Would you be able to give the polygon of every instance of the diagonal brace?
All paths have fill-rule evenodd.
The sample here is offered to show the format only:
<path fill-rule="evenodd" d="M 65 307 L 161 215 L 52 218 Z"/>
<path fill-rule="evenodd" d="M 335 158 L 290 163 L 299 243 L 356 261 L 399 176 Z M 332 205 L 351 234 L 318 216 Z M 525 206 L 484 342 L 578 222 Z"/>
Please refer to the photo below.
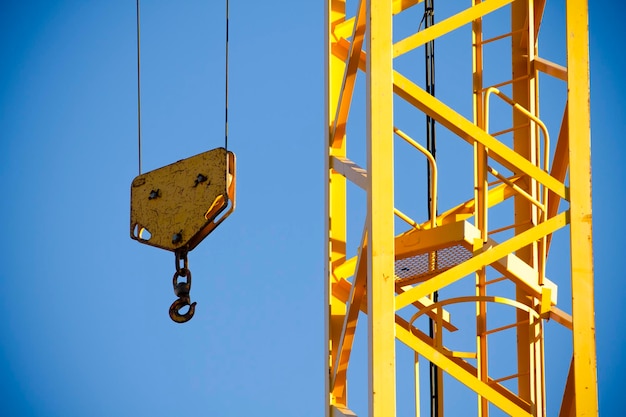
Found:
<path fill-rule="evenodd" d="M 428 28 L 418 32 L 394 44 L 393 53 L 394 58 L 398 57 L 414 49 L 465 25 L 513 2 L 513 0 L 488 0 L 482 2 L 463 11 Z"/>
<path fill-rule="evenodd" d="M 348 306 L 343 325 L 336 358 L 333 369 L 333 375 L 331 381 L 332 392 L 336 395 L 343 392 L 346 382 L 346 375 L 355 332 L 359 314 L 366 290 L 367 280 L 367 265 L 365 245 L 367 241 L 367 230 L 365 229 L 363 233 L 360 252 L 358 256 L 354 281 L 347 302 Z"/>
<path fill-rule="evenodd" d="M 509 254 L 514 252 L 541 238 L 546 235 L 554 232 L 568 223 L 568 212 L 564 212 L 484 252 L 478 254 L 467 261 L 447 270 L 406 292 L 396 296 L 396 310 L 400 310 L 410 304 L 422 297 L 451 284 L 485 266 L 495 262 Z"/>
<path fill-rule="evenodd" d="M 509 415 L 520 417 L 529 417 L 533 414 L 514 403 L 496 389 L 461 367 L 450 358 L 442 354 L 434 347 L 410 333 L 407 329 L 396 323 L 396 335 L 399 340 L 414 350 L 477 393 L 477 394 L 486 399 Z"/>

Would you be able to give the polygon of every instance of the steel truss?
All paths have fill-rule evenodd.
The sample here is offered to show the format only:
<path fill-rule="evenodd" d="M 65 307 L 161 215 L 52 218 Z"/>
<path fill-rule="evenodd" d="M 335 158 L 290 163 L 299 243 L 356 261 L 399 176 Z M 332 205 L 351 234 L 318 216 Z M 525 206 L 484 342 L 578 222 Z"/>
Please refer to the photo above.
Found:
<path fill-rule="evenodd" d="M 445 378 L 453 378 L 475 393 L 476 402 L 465 406 L 466 415 L 476 406 L 476 415 L 484 417 L 496 408 L 512 416 L 546 416 L 546 401 L 560 402 L 560 416 L 593 416 L 598 415 L 594 317 L 591 223 L 590 146 L 587 0 L 566 0 L 566 66 L 560 66 L 538 55 L 538 37 L 547 0 L 469 0 L 467 7 L 399 40 L 393 38 L 394 19 L 418 5 L 421 0 L 326 0 L 326 122 L 326 246 L 325 254 L 327 367 L 326 390 L 327 399 L 326 416 L 354 416 L 348 401 L 349 366 L 358 328 L 367 332 L 368 410 L 369 417 L 395 417 L 397 410 L 397 372 L 396 353 L 398 342 L 415 351 L 414 368 L 419 369 L 420 358 L 433 362 Z M 442 170 L 426 149 L 398 124 L 393 105 L 399 100 L 411 105 L 416 113 L 431 116 L 455 141 L 466 142 L 473 172 L 473 198 L 431 210 L 433 218 L 415 219 L 395 206 L 398 178 L 394 178 L 395 143 L 404 141 L 433 166 L 433 190 L 437 192 L 437 177 L 460 175 Z M 432 96 L 395 67 L 399 58 L 455 31 L 471 27 L 471 90 L 457 92 L 473 102 L 472 120 L 438 98 Z M 551 366 L 545 356 L 547 319 L 571 330 L 571 344 L 562 350 L 572 357 L 569 372 L 560 377 L 565 388 L 562 398 L 547 396 L 545 369 Z M 539 115 L 539 76 L 549 75 L 565 84 L 561 124 L 548 129 Z M 350 159 L 346 148 L 351 109 L 356 106 L 360 85 L 356 78 L 365 74 L 365 134 L 351 136 L 351 143 L 360 142 L 365 151 L 365 168 Z M 566 233 L 569 225 L 569 266 L 566 279 L 548 278 L 548 256 L 554 233 Z M 499 42 L 509 46 L 510 55 L 499 58 L 511 68 L 509 80 L 494 80 L 487 75 L 486 47 Z M 489 341 L 493 335 L 507 333 L 517 368 L 513 374 L 503 375 L 491 361 L 497 352 Z M 348 222 L 354 216 L 347 208 L 351 188 L 363 190 L 364 223 L 358 241 L 349 233 Z M 461 329 L 451 310 L 462 305 L 469 309 L 471 321 L 460 321 L 470 335 L 470 349 L 463 351 L 449 345 L 447 334 Z M 489 14 L 508 9 L 508 30 L 487 40 L 483 27 Z M 511 107 L 498 120 L 501 130 L 490 129 L 490 112 L 496 105 Z M 511 323 L 499 325 L 494 312 L 506 307 L 514 310 Z M 450 397 L 442 378 L 438 409 L 441 417 Z M 435 321 L 435 332 L 432 338 L 419 326 L 421 316 Z M 415 371 L 415 413 L 420 416 L 419 371 Z M 557 300 L 557 283 L 572 294 L 571 303 Z M 469 281 L 473 292 L 460 294 L 448 289 Z M 503 213 L 509 211 L 510 224 L 497 224 Z M 434 291 L 441 291 L 437 303 L 429 297 Z M 561 266 L 568 263 L 559 253 Z M 400 220 L 406 227 L 398 233 Z M 367 324 L 358 321 L 366 316 Z"/>

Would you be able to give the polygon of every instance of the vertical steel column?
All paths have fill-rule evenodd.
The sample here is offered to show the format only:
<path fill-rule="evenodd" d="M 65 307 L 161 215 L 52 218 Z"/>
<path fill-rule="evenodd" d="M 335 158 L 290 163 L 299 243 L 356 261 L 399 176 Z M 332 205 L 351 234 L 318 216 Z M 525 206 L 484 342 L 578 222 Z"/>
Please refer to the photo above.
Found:
<path fill-rule="evenodd" d="M 566 7 L 568 102 L 570 201 L 570 232 L 572 299 L 573 335 L 573 354 L 575 405 L 576 416 L 598 416 L 596 360 L 593 273 L 591 179 L 590 136 L 588 14 L 588 0 L 568 0 Z"/>
<path fill-rule="evenodd" d="M 368 354 L 369 370 L 368 381 L 370 417 L 392 417 L 396 416 L 395 339 L 395 299 L 394 238 L 393 113 L 392 18 L 392 2 L 388 0 L 367 0 L 368 39 L 366 94 L 367 130 L 367 161 L 368 183 L 367 193 L 368 231 L 368 272 L 367 276 L 368 324 Z"/>
<path fill-rule="evenodd" d="M 532 0 L 519 0 L 511 3 L 511 23 L 512 79 L 513 101 L 525 108 L 532 114 L 536 116 L 536 85 L 534 73 L 530 66 L 535 54 L 535 44 L 533 20 L 534 13 L 530 11 L 533 4 Z M 533 362 L 533 336 L 530 332 L 529 326 L 522 325 L 517 328 L 518 388 L 518 396 L 531 403 L 535 402 L 532 377 L 536 371 Z M 515 130 L 513 134 L 514 150 L 537 166 L 536 143 L 537 139 L 536 130 L 532 125 Z M 515 196 L 515 233 L 520 234 L 537 224 L 537 217 L 536 208 L 526 199 L 520 196 Z M 531 266 L 536 268 L 538 264 L 536 243 L 517 251 L 517 256 Z M 533 197 L 537 199 L 536 180 L 529 176 L 523 187 L 526 192 Z M 533 305 L 535 301 L 522 289 L 517 286 L 517 300 L 528 305 Z M 528 119 L 512 108 L 513 126 L 522 126 L 528 123 Z M 517 322 L 523 322 L 529 318 L 525 312 L 517 311 Z"/>
<path fill-rule="evenodd" d="M 488 206 L 487 149 L 477 141 L 474 145 L 474 164 L 475 212 L 475 222 L 481 234 L 481 241 L 476 243 L 480 247 L 487 239 L 487 210 Z M 485 130 L 483 87 L 483 47 L 482 18 L 472 21 L 472 38 L 473 60 L 472 69 L 473 91 L 473 110 L 474 124 Z M 476 305 L 476 338 L 477 378 L 486 383 L 489 379 L 488 372 L 487 317 L 486 302 L 478 301 Z M 475 293 L 478 297 L 486 296 L 486 283 L 487 277 L 486 268 L 482 267 L 476 273 L 476 289 Z M 486 398 L 478 395 L 477 413 L 478 417 L 487 417 L 489 413 L 489 404 Z M 480 4 L 483 0 L 472 0 L 472 6 Z M 475 247 L 476 251 L 479 247 Z"/>
<path fill-rule="evenodd" d="M 325 246 L 324 250 L 325 262 L 325 348 L 327 352 L 325 363 L 327 370 L 325 377 L 326 417 L 331 417 L 331 405 L 345 406 L 347 401 L 346 387 L 341 396 L 336 398 L 331 395 L 331 374 L 330 370 L 336 359 L 338 346 L 344 317 L 346 313 L 346 307 L 344 303 L 333 295 L 333 287 L 338 283 L 333 273 L 334 267 L 344 262 L 346 257 L 346 179 L 331 168 L 329 159 L 333 156 L 346 156 L 345 136 L 337 138 L 331 143 L 331 136 L 332 122 L 335 116 L 340 93 L 345 65 L 344 61 L 331 54 L 332 26 L 345 20 L 345 0 L 327 0 L 325 6 L 325 129 L 325 223 Z"/>

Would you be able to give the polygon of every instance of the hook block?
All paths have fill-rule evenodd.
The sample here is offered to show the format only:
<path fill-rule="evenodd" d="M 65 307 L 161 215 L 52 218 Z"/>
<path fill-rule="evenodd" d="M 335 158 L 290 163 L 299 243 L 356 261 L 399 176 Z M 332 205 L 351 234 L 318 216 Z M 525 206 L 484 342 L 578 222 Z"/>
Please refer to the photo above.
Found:
<path fill-rule="evenodd" d="M 196 246 L 226 218 L 231 214 L 235 206 L 235 155 L 224 148 L 217 148 L 137 176 L 133 181 L 131 187 L 131 209 L 130 234 L 132 238 L 142 243 L 172 251 L 185 247 L 190 251 Z"/>

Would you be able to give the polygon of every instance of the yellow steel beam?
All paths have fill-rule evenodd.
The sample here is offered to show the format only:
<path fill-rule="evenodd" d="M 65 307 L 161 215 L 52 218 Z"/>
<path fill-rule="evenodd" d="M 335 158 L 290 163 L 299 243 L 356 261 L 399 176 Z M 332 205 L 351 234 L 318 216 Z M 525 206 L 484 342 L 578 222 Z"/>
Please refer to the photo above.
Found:
<path fill-rule="evenodd" d="M 330 417 L 358 417 L 350 409 L 342 407 L 332 406 L 331 407 L 331 412 Z"/>
<path fill-rule="evenodd" d="M 331 143 L 335 143 L 336 138 L 342 139 L 345 135 L 347 121 L 357 75 L 360 53 L 362 48 L 366 26 L 365 11 L 365 6 L 366 0 L 360 0 L 359 3 L 352 38 L 348 60 L 345 70 L 339 95 L 339 99 L 333 124 L 333 128 L 331 134 Z"/>
<path fill-rule="evenodd" d="M 369 417 L 394 417 L 396 413 L 395 342 L 395 318 L 394 297 L 395 293 L 394 248 L 394 204 L 393 139 L 393 75 L 391 47 L 392 43 L 392 8 L 389 0 L 367 0 L 368 44 L 366 92 L 367 137 L 366 141 L 368 182 L 367 202 L 368 224 L 368 270 L 367 283 L 368 317 L 368 377 Z"/>
<path fill-rule="evenodd" d="M 331 387 L 334 395 L 340 395 L 345 388 L 346 382 L 346 375 L 355 332 L 361 305 L 364 299 L 366 284 L 366 270 L 367 266 L 366 261 L 363 257 L 365 254 L 365 245 L 367 238 L 367 231 L 364 230 L 357 262 L 355 277 L 347 303 L 347 310 L 344 321 L 339 342 L 338 352 L 333 369 Z"/>
<path fill-rule="evenodd" d="M 594 295 L 592 237 L 592 216 L 590 138 L 588 12 L 588 0 L 568 0 L 566 6 L 566 26 L 568 83 L 569 169 L 571 199 L 570 204 L 571 221 L 570 230 L 572 301 L 573 332 L 573 364 L 575 379 L 574 386 L 576 415 L 589 417 L 598 415 L 598 406 L 594 311 Z"/>
<path fill-rule="evenodd" d="M 549 314 L 549 318 L 562 325 L 572 331 L 572 319 L 571 315 L 570 315 L 556 307 L 552 306 Z"/>
<path fill-rule="evenodd" d="M 518 288 L 523 290 L 528 294 L 539 298 L 543 296 L 542 289 L 550 289 L 550 295 L 549 299 L 552 304 L 556 304 L 558 288 L 553 282 L 544 277 L 543 281 L 543 285 L 540 285 L 538 271 L 530 266 L 524 261 L 512 253 L 510 253 L 492 264 L 493 268 L 507 277 L 517 284 Z M 491 245 L 485 245 L 487 249 Z M 551 308 L 548 304 L 545 308 Z M 489 244 L 493 241 L 490 239 Z"/>
<path fill-rule="evenodd" d="M 331 45 L 331 50 L 334 56 L 344 61 L 348 59 L 350 47 L 350 42 L 344 39 L 340 39 Z M 361 51 L 358 63 L 359 63 L 358 67 L 361 71 L 366 72 L 366 63 L 367 55 L 365 51 Z"/>
<path fill-rule="evenodd" d="M 541 25 L 543 15 L 545 10 L 546 0 L 534 0 L 533 4 L 534 8 L 534 20 L 535 24 L 534 35 L 535 39 L 537 39 Z"/>
<path fill-rule="evenodd" d="M 439 315 L 441 315 L 442 323 L 443 327 L 447 330 L 451 332 L 459 330 L 453 325 L 451 321 L 451 317 L 450 313 L 446 309 L 442 308 L 440 313 L 438 307 L 428 308 L 435 303 L 428 297 L 423 297 L 417 301 L 413 304 L 418 310 L 427 309 L 426 312 L 427 315 L 435 321 Z M 402 293 L 414 287 L 409 285 L 403 287 L 399 289 L 398 293 Z"/>
<path fill-rule="evenodd" d="M 532 1 L 522 0 L 512 4 L 510 12 L 511 30 L 511 58 L 512 98 L 517 104 L 526 109 L 533 115 L 537 115 L 537 92 L 536 73 L 530 64 L 536 53 L 536 46 L 534 34 L 534 13 Z M 536 369 L 533 359 L 533 336 L 527 327 L 519 325 L 516 329 L 517 352 L 518 396 L 530 402 L 537 403 L 536 391 L 532 385 L 534 372 L 543 372 L 543 369 Z M 529 124 L 527 117 L 517 112 L 512 112 L 512 126 L 526 126 L 513 132 L 513 149 L 518 155 L 534 164 L 538 164 L 537 133 L 535 128 Z M 518 235 L 538 223 L 538 211 L 529 200 L 520 196 L 514 197 L 514 212 L 515 234 Z M 539 268 L 539 254 L 537 241 L 516 251 L 516 255 L 523 261 L 534 268 Z M 538 198 L 537 176 L 531 174 L 523 189 L 533 198 Z M 530 304 L 534 302 L 526 290 L 518 286 L 515 291 L 517 300 Z M 517 310 L 517 320 L 522 321 L 528 316 Z M 542 412 L 539 408 L 537 416 L 542 417 Z"/>
<path fill-rule="evenodd" d="M 335 25 L 333 30 L 333 34 L 336 40 L 338 40 L 342 38 L 346 39 L 352 34 L 356 17 L 351 18 L 346 20 Z M 424 1 L 425 0 L 393 0 L 392 6 L 393 14 L 395 15 L 400 13 Z"/>
<path fill-rule="evenodd" d="M 326 404 L 325 411 L 325 417 L 331 417 L 331 405 L 344 405 L 347 401 L 347 389 L 337 395 L 331 395 L 331 382 L 330 377 L 337 353 L 342 326 L 346 310 L 345 304 L 335 295 L 341 282 L 334 278 L 334 268 L 344 262 L 346 258 L 346 196 L 347 182 L 343 176 L 331 169 L 330 162 L 331 156 L 346 156 L 345 138 L 336 136 L 331 143 L 332 123 L 337 111 L 336 106 L 339 99 L 343 76 L 345 69 L 345 62 L 331 53 L 333 41 L 332 28 L 339 22 L 345 20 L 345 0 L 327 0 L 325 10 L 325 116 L 325 197 L 326 201 L 325 216 L 325 235 L 324 264 L 325 272 L 324 276 L 326 316 L 325 325 L 325 337 L 328 344 L 327 359 L 328 372 L 325 379 Z"/>
<path fill-rule="evenodd" d="M 572 357 L 567 377 L 566 383 L 559 413 L 559 417 L 576 417 L 574 383 L 575 378 L 574 373 L 574 361 Z"/>
<path fill-rule="evenodd" d="M 475 253 L 488 238 L 488 210 L 491 206 L 490 203 L 494 200 L 495 190 L 501 190 L 503 194 L 508 189 L 512 194 L 513 190 L 506 182 L 489 191 L 487 167 L 488 167 L 488 151 L 483 144 L 476 142 L 474 146 L 474 192 L 473 209 L 470 214 L 475 216 L 475 223 L 481 234 L 481 239 L 476 244 L 474 248 Z M 483 89 L 483 22 L 481 17 L 472 22 L 472 46 L 473 58 L 472 63 L 473 83 L 473 120 L 475 125 L 484 130 L 486 122 Z M 486 302 L 476 301 L 476 360 L 477 378 L 482 381 L 488 381 L 488 350 L 487 323 L 487 311 Z M 475 272 L 475 295 L 482 297 L 487 295 L 487 275 L 486 268 L 484 266 Z M 482 417 L 488 417 L 489 411 L 488 399 L 479 395 L 477 403 L 477 416 Z M 472 0 L 472 6 L 482 4 L 482 0 Z"/>
<path fill-rule="evenodd" d="M 569 147 L 568 140 L 569 134 L 568 105 L 566 103 L 555 150 L 551 170 L 551 175 L 559 181 L 563 181 L 565 180 L 569 165 Z M 548 217 L 553 217 L 558 211 L 560 198 L 550 190 L 549 194 L 548 207 Z"/>
<path fill-rule="evenodd" d="M 484 252 L 477 254 L 469 260 L 443 272 L 438 275 L 406 292 L 396 296 L 396 309 L 399 310 L 414 302 L 415 300 L 440 289 L 476 271 L 483 266 L 490 265 L 502 258 L 556 230 L 567 225 L 567 213 L 561 213 L 555 217 L 532 228 Z"/>
<path fill-rule="evenodd" d="M 339 39 L 347 39 L 353 34 L 354 30 L 354 25 L 356 18 L 355 17 L 348 19 L 339 23 L 335 25 L 332 31 L 332 35 L 337 42 Z"/>
<path fill-rule="evenodd" d="M 434 251 L 440 249 L 464 243 L 467 241 L 471 242 L 480 237 L 479 233 L 474 226 L 467 222 L 458 222 L 435 228 L 431 228 L 420 230 L 410 230 L 399 235 L 396 239 L 396 245 L 395 249 L 397 258 L 402 259 Z"/>
<path fill-rule="evenodd" d="M 347 158 L 341 157 L 331 157 L 331 165 L 333 169 L 344 176 L 353 183 L 358 186 L 363 190 L 367 190 L 367 174 L 366 170 L 362 168 Z"/>
<path fill-rule="evenodd" d="M 569 165 L 569 149 L 568 138 L 569 134 L 568 127 L 568 105 L 566 103 L 555 150 L 551 170 L 551 175 L 559 181 L 565 181 Z M 549 190 L 548 197 L 548 209 L 547 218 L 554 217 L 558 212 L 561 198 Z M 551 243 L 552 235 L 548 235 L 546 242 L 546 255 L 548 254 Z"/>
<path fill-rule="evenodd" d="M 453 208 L 439 215 L 437 219 L 437 225 L 446 225 L 450 223 L 455 223 L 473 216 L 476 204 L 475 205 L 476 200 L 472 199 Z M 501 184 L 488 190 L 487 197 L 487 208 L 493 207 L 515 195 L 515 192 L 512 187 L 507 184 Z M 429 222 L 425 222 L 422 226 L 422 228 L 428 228 Z M 517 182 L 520 178 L 512 179 L 513 182 Z"/>
<path fill-rule="evenodd" d="M 567 81 L 567 68 L 540 57 L 536 57 L 532 62 L 535 70 L 539 71 L 563 81 Z"/>
<path fill-rule="evenodd" d="M 398 14 L 405 10 L 406 10 L 424 1 L 425 0 L 393 0 L 392 7 L 392 11 L 394 15 Z"/>
<path fill-rule="evenodd" d="M 394 59 L 428 42 L 444 35 L 452 31 L 502 7 L 514 1 L 512 0 L 487 0 L 463 11 L 428 28 L 418 32 L 398 42 L 394 46 Z"/>

